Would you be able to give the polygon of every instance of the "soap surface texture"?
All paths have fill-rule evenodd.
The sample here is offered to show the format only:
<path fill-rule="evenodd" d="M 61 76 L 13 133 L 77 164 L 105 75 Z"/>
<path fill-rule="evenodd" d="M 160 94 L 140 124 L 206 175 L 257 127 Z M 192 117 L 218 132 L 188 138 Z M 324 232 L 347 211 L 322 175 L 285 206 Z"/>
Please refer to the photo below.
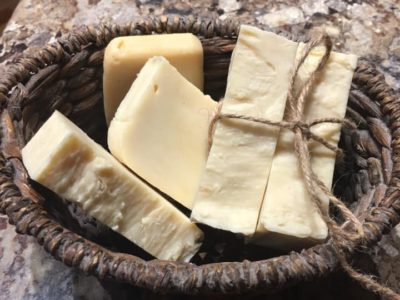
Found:
<path fill-rule="evenodd" d="M 216 123 L 212 146 L 195 201 L 191 217 L 196 222 L 203 223 L 216 228 L 251 236 L 255 231 L 258 217 L 279 132 L 279 128 L 257 124 L 242 120 L 222 119 Z M 223 103 L 221 113 L 234 113 L 247 116 L 262 117 L 274 121 L 281 121 L 284 113 L 289 83 L 298 44 L 277 35 L 249 26 L 241 26 L 238 40 L 231 59 L 226 92 Z"/>
<path fill-rule="evenodd" d="M 166 200 L 125 168 L 114 157 L 92 140 L 80 129 L 60 113 L 56 111 L 44 124 L 36 134 L 22 150 L 23 161 L 31 178 L 50 189 L 61 197 L 79 204 L 89 214 L 138 245 L 152 255 L 160 259 L 184 261 L 189 261 L 201 246 L 202 232 L 184 215 Z"/>
<path fill-rule="evenodd" d="M 329 233 L 326 225 L 312 201 L 311 197 L 307 191 L 294 148 L 294 134 L 287 130 L 281 130 L 273 161 L 268 183 L 256 233 L 254 239 L 256 243 L 276 248 L 287 249 L 310 246 L 315 243 L 324 241 Z M 303 119 L 307 122 L 322 118 L 344 118 L 353 74 L 357 60 L 356 56 L 332 52 L 328 61 L 311 91 L 307 99 Z M 310 140 L 309 145 L 312 168 L 318 177 L 329 189 L 332 185 L 336 154 L 319 143 Z M 299 71 L 295 87 L 295 93 L 297 94 L 317 65 L 324 53 L 324 48 L 318 47 L 312 51 Z M 337 146 L 340 136 L 341 124 L 323 123 L 312 128 L 313 132 L 331 144 Z M 327 198 L 322 198 L 323 206 L 328 209 L 329 202 Z M 301 55 L 304 44 L 300 44 L 297 55 L 297 60 Z"/>
<path fill-rule="evenodd" d="M 208 143 L 208 132 L 209 124 L 217 108 L 217 103 L 203 93 L 186 79 L 163 57 L 153 57 L 145 65 L 119 107 L 110 125 L 108 133 L 108 145 L 111 152 L 115 157 L 148 182 L 186 207 L 191 209 L 201 176 L 205 166 L 209 148 Z"/>
<path fill-rule="evenodd" d="M 201 90 L 203 89 L 203 49 L 200 40 L 194 35 L 190 33 L 177 33 L 175 34 L 162 34 L 119 37 L 112 40 L 106 48 L 104 58 L 104 71 L 103 78 L 104 106 L 107 123 L 110 123 L 120 103 L 123 99 L 130 88 L 137 75 L 148 59 L 154 56 L 162 56 L 168 59 L 172 65 L 174 65 L 185 78 L 191 82 Z"/>

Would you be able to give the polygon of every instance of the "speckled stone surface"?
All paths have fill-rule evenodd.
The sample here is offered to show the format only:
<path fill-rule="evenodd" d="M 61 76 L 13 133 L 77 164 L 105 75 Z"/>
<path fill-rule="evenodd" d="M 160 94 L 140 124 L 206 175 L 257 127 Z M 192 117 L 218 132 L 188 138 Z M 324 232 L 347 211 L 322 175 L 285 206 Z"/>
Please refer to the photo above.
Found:
<path fill-rule="evenodd" d="M 172 1 L 152 0 L 21 0 L 11 19 L 7 25 L 0 40 L 0 77 L 6 68 L 25 53 L 32 53 L 46 43 L 77 26 L 95 23 L 105 20 L 121 23 L 133 20 L 141 16 L 167 14 L 195 14 L 203 16 L 225 18 L 236 17 L 244 23 L 273 27 L 280 27 L 296 35 L 304 35 L 313 31 L 324 30 L 330 34 L 337 50 L 352 52 L 366 57 L 377 64 L 386 77 L 387 82 L 396 90 L 400 90 L 400 0 L 376 0 L 288 0 L 276 1 L 254 0 L 250 1 L 222 0 Z M 96 279 L 69 268 L 49 256 L 31 237 L 18 235 L 4 217 L 0 215 L 0 299 L 171 299 L 188 299 L 184 297 L 170 297 L 153 295 L 148 292 L 109 282 L 101 283 Z M 364 291 L 339 273 L 316 282 L 293 288 L 268 299 L 378 299 L 373 295 Z M 400 292 L 400 226 L 382 240 L 379 245 L 371 250 L 376 266 L 365 256 L 358 264 L 372 272 L 376 271 L 384 281 Z"/>

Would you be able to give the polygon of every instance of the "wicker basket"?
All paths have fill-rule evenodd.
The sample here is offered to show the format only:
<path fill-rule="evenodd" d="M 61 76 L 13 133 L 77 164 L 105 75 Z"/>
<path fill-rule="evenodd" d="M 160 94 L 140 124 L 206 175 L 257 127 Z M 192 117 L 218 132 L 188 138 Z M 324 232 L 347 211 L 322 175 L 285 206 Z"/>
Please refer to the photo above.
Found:
<path fill-rule="evenodd" d="M 55 196 L 31 183 L 21 160 L 21 149 L 56 108 L 87 132 L 92 137 L 104 145 L 106 128 L 102 107 L 102 68 L 104 48 L 113 37 L 156 33 L 191 32 L 201 37 L 205 54 L 205 90 L 216 99 L 223 95 L 231 52 L 234 46 L 238 32 L 238 23 L 234 21 L 202 20 L 191 17 L 162 17 L 149 19 L 125 26 L 107 25 L 86 28 L 67 36 L 44 48 L 35 55 L 24 59 L 10 67 L 0 83 L 1 116 L 0 199 L 0 208 L 19 233 L 32 235 L 52 255 L 66 264 L 98 277 L 123 282 L 161 292 L 204 293 L 236 293 L 262 291 L 274 291 L 301 281 L 308 280 L 328 274 L 339 266 L 330 242 L 301 251 L 266 259 L 267 253 L 259 260 L 250 261 L 241 256 L 221 259 L 240 261 L 191 264 L 156 260 L 145 260 L 134 255 L 118 252 L 139 253 L 121 237 L 110 234 L 95 221 L 81 212 L 77 207 L 55 200 Z M 384 230 L 388 230 L 398 222 L 400 171 L 400 101 L 384 81 L 384 77 L 380 74 L 366 61 L 360 60 L 354 76 L 347 115 L 359 125 L 358 130 L 343 130 L 341 144 L 346 154 L 344 162 L 335 169 L 339 175 L 345 174 L 337 185 L 336 193 L 348 203 L 363 222 L 366 235 L 363 246 L 372 245 L 380 239 Z M 350 249 L 350 255 L 357 249 Z"/>

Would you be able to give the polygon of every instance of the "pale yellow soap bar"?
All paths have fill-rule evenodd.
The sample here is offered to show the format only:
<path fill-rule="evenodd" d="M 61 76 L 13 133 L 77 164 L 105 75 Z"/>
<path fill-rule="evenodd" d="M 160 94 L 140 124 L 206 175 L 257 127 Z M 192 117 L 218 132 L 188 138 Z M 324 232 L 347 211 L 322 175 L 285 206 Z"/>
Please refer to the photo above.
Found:
<path fill-rule="evenodd" d="M 217 103 L 203 93 L 188 81 L 163 57 L 153 57 L 145 65 L 119 107 L 110 125 L 108 133 L 108 146 L 113 155 L 137 174 L 163 192 L 167 194 L 186 207 L 191 209 L 201 176 L 205 166 L 208 153 L 208 130 L 210 121 L 217 108 Z"/>
<path fill-rule="evenodd" d="M 286 130 L 281 131 L 273 161 L 262 209 L 260 214 L 257 232 L 253 242 L 271 247 L 287 249 L 308 246 L 316 242 L 323 242 L 328 236 L 327 226 L 314 206 L 305 186 L 294 150 L 293 142 L 294 138 L 293 133 Z M 325 117 L 341 118 L 345 116 L 347 102 L 353 74 L 357 60 L 356 56 L 332 52 L 329 60 L 307 100 L 307 104 L 304 115 L 304 120 L 309 121 Z M 332 184 L 336 154 L 320 144 L 315 142 L 310 142 L 310 150 L 313 170 L 326 186 L 330 188 Z M 296 85 L 296 94 L 310 74 L 314 70 L 323 54 L 323 49 L 315 48 L 300 69 Z M 333 124 L 325 123 L 312 128 L 313 132 L 322 137 L 333 145 L 337 145 L 340 137 L 340 124 Z M 297 56 L 299 57 L 304 46 L 302 43 L 299 47 Z M 327 210 L 329 204 L 326 198 L 323 205 Z"/>
<path fill-rule="evenodd" d="M 191 220 L 225 230 L 246 235 L 252 235 L 255 231 L 258 217 L 279 132 L 278 128 L 253 123 L 239 120 L 228 120 L 224 119 L 217 123 L 212 145 L 204 173 L 202 177 L 191 215 Z M 298 44 L 277 35 L 249 26 L 241 26 L 237 43 L 231 61 L 222 113 L 234 113 L 248 116 L 263 117 L 275 121 L 281 121 L 284 113 L 289 83 L 295 59 L 296 51 Z"/>
<path fill-rule="evenodd" d="M 55 112 L 22 150 L 23 161 L 31 178 L 50 189 L 65 199 L 79 203 L 85 211 L 124 236 L 157 258 L 168 260 L 189 261 L 199 248 L 203 234 L 190 220 L 172 205 L 129 171 L 105 150 L 59 112 Z"/>
<path fill-rule="evenodd" d="M 104 58 L 104 71 L 103 80 L 104 106 L 107 123 L 110 123 L 120 103 L 125 96 L 137 75 L 148 59 L 154 56 L 164 56 L 172 65 L 176 67 L 181 74 L 201 90 L 203 89 L 203 49 L 200 40 L 192 34 L 188 33 L 178 33 L 174 34 L 149 35 L 120 37 L 112 40 L 106 48 Z"/>

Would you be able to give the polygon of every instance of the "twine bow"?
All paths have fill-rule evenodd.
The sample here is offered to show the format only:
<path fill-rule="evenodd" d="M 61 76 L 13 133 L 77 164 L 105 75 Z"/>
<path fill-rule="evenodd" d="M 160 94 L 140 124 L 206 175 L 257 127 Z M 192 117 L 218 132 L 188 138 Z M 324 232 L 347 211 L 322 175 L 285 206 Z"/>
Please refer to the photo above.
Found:
<path fill-rule="evenodd" d="M 303 117 L 306 100 L 320 72 L 326 64 L 332 50 L 332 43 L 330 39 L 327 35 L 320 35 L 307 43 L 300 58 L 296 63 L 289 83 L 289 87 L 287 99 L 287 112 L 285 121 L 277 122 L 262 118 L 229 113 L 221 113 L 223 101 L 220 102 L 218 111 L 211 121 L 209 129 L 209 143 L 210 147 L 212 143 L 212 138 L 215 128 L 216 122 L 222 119 L 235 119 L 258 123 L 271 126 L 278 127 L 292 131 L 294 135 L 294 148 L 308 193 L 321 216 L 326 223 L 330 233 L 330 242 L 338 258 L 340 264 L 350 277 L 356 280 L 367 288 L 374 292 L 393 299 L 400 299 L 399 295 L 389 288 L 381 285 L 370 276 L 357 271 L 347 262 L 347 249 L 359 244 L 362 240 L 364 236 L 364 231 L 361 223 L 358 219 L 341 200 L 334 196 L 330 189 L 318 178 L 312 169 L 310 153 L 308 143 L 310 139 L 316 141 L 337 154 L 342 156 L 342 152 L 337 146 L 330 143 L 323 138 L 312 132 L 311 128 L 316 125 L 324 123 L 332 123 L 343 124 L 355 128 L 356 126 L 351 122 L 345 119 L 333 118 L 321 118 L 307 123 L 302 120 Z M 325 50 L 316 68 L 311 74 L 303 86 L 298 94 L 295 94 L 295 83 L 300 67 L 302 66 L 312 50 L 319 45 L 323 45 Z M 329 212 L 322 205 L 321 197 L 326 197 L 338 210 L 345 220 L 344 224 L 341 226 L 329 216 Z M 348 228 L 350 224 L 352 228 Z"/>

